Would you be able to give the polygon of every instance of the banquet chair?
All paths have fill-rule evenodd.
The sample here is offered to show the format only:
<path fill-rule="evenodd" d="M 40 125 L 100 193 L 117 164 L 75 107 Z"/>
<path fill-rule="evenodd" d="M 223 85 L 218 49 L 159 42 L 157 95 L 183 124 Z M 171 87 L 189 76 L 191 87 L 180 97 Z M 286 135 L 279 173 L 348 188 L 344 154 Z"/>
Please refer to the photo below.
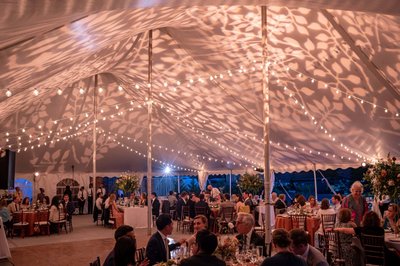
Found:
<path fill-rule="evenodd" d="M 109 218 L 108 222 L 111 226 L 112 229 L 115 229 L 116 227 L 116 219 L 113 214 L 113 211 L 112 206 L 109 206 Z"/>
<path fill-rule="evenodd" d="M 230 229 L 228 226 L 229 223 L 234 221 L 234 207 L 222 207 L 221 210 L 221 216 L 218 221 L 219 226 L 220 230 L 219 230 L 221 234 L 223 232 L 224 228 L 228 228 L 226 232 L 233 233 L 233 229 Z"/>
<path fill-rule="evenodd" d="M 20 232 L 21 237 L 24 238 L 26 228 L 27 229 L 28 229 L 29 223 L 24 221 L 24 218 L 23 211 L 19 212 L 14 212 L 12 215 L 12 222 L 13 222 L 11 230 L 11 237 L 15 236 L 14 235 L 14 230 L 19 230 Z"/>
<path fill-rule="evenodd" d="M 100 257 L 97 257 L 94 261 L 90 262 L 90 266 L 101 266 Z"/>
<path fill-rule="evenodd" d="M 325 246 L 324 236 L 326 230 L 331 230 L 335 228 L 336 218 L 336 214 L 322 214 L 321 217 L 322 232 L 318 232 L 317 236 L 318 238 L 318 244 L 319 246 L 317 247 L 326 257 L 327 249 Z"/>
<path fill-rule="evenodd" d="M 200 215 L 208 216 L 206 207 L 196 207 L 195 205 L 195 216 Z"/>
<path fill-rule="evenodd" d="M 364 234 L 362 233 L 360 237 L 362 247 L 364 248 L 365 256 L 365 263 L 367 264 L 380 265 L 385 265 L 385 256 L 384 245 L 385 247 L 384 235 L 378 236 L 374 235 L 370 235 Z"/>
<path fill-rule="evenodd" d="M 327 250 L 327 260 L 330 265 L 337 265 L 342 266 L 340 265 L 345 265 L 345 261 L 343 258 L 341 250 L 341 245 L 340 241 L 339 232 L 335 231 L 328 230 L 324 232 L 325 246 Z"/>
<path fill-rule="evenodd" d="M 102 220 L 103 216 L 103 210 L 97 210 L 96 226 L 100 225 L 99 224 L 99 220 L 103 226 L 103 218 Z"/>
<path fill-rule="evenodd" d="M 50 231 L 49 214 L 49 210 L 40 210 L 36 212 L 36 220 L 34 226 L 37 226 L 39 229 L 39 233 L 41 234 L 44 232 L 48 234 L 46 235 L 50 235 Z"/>
<path fill-rule="evenodd" d="M 296 228 L 303 229 L 305 231 L 307 231 L 306 224 L 307 215 L 303 214 L 292 214 L 291 216 L 290 214 L 291 224 L 292 228 Z"/>
<path fill-rule="evenodd" d="M 137 266 L 138 265 L 143 261 L 145 260 L 145 247 L 141 247 L 143 248 L 136 249 L 135 254 L 135 258 Z"/>
<path fill-rule="evenodd" d="M 64 208 L 60 208 L 59 213 L 59 217 L 57 221 L 53 221 L 57 226 L 57 233 L 59 234 L 62 229 L 65 228 L 65 232 L 68 233 L 66 221 L 65 215 Z"/>
<path fill-rule="evenodd" d="M 191 227 L 192 221 L 190 218 L 190 211 L 189 206 L 182 206 L 181 217 L 181 218 L 177 223 L 177 229 L 179 232 L 180 228 L 182 229 L 182 233 L 184 233 L 185 229 L 185 227 L 188 231 L 188 233 L 190 233 L 190 229 Z"/>

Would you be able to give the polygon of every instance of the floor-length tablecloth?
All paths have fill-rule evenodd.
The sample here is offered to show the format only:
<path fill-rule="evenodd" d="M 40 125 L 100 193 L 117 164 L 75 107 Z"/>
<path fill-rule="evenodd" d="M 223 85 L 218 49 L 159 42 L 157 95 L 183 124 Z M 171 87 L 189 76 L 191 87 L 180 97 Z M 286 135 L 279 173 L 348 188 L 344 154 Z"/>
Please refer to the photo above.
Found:
<path fill-rule="evenodd" d="M 146 206 L 144 207 L 128 207 L 124 208 L 124 224 L 129 225 L 135 228 L 147 228 L 148 207 Z"/>
<path fill-rule="evenodd" d="M 306 229 L 310 235 L 310 239 L 311 245 L 314 245 L 314 235 L 317 230 L 318 230 L 320 223 L 320 219 L 312 216 L 313 217 L 307 217 L 306 222 Z M 282 215 L 278 215 L 276 218 L 275 225 L 276 228 L 283 228 L 289 231 L 292 229 L 292 225 L 290 216 L 286 215 L 280 216 Z"/>

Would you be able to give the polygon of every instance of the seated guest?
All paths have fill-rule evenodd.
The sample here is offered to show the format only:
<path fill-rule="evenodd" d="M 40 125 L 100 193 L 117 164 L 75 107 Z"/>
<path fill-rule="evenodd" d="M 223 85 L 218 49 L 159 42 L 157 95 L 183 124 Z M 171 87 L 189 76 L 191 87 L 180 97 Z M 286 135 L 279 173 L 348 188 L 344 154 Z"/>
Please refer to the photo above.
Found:
<path fill-rule="evenodd" d="M 399 218 L 398 205 L 396 204 L 391 203 L 388 207 L 388 208 L 384 213 L 383 219 L 384 223 L 383 225 L 384 229 L 388 229 L 395 233 L 399 233 L 399 229 L 397 225 L 395 224 L 398 222 Z"/>
<path fill-rule="evenodd" d="M 238 240 L 240 244 L 239 249 L 242 250 L 247 250 L 251 248 L 253 246 L 263 246 L 263 252 L 264 256 L 266 255 L 265 244 L 264 238 L 259 235 L 254 231 L 254 227 L 255 223 L 253 215 L 252 215 L 248 213 L 238 213 L 238 215 L 236 223 L 236 227 L 238 234 L 236 237 Z"/>
<path fill-rule="evenodd" d="M 185 238 L 174 244 L 169 244 L 168 236 L 172 234 L 173 228 L 173 222 L 169 214 L 160 214 L 156 221 L 157 232 L 152 235 L 149 240 L 146 249 L 146 256 L 149 260 L 149 266 L 156 264 L 160 262 L 166 262 L 170 257 L 170 251 L 172 251 L 178 247 L 182 244 L 186 242 Z"/>
<path fill-rule="evenodd" d="M 226 193 L 227 194 L 224 194 L 225 201 L 221 202 L 220 206 L 219 217 L 222 214 L 223 210 L 223 208 L 230 207 L 234 208 L 235 210 L 235 203 L 231 201 L 230 200 L 230 195 Z"/>
<path fill-rule="evenodd" d="M 329 201 L 327 198 L 323 198 L 321 202 L 321 206 L 316 215 L 317 218 L 321 219 L 321 215 L 331 214 L 335 214 L 335 211 L 331 208 L 330 207 Z M 315 238 L 314 236 L 315 242 L 315 246 L 319 247 L 319 241 L 318 234 L 323 235 L 323 226 L 321 221 L 319 228 L 315 233 Z"/>
<path fill-rule="evenodd" d="M 14 196 L 13 197 L 13 201 L 9 204 L 8 205 L 8 209 L 11 214 L 15 212 L 17 212 L 21 210 L 20 203 L 20 201 L 18 197 Z"/>
<path fill-rule="evenodd" d="M 318 250 L 314 247 L 308 244 L 308 236 L 306 232 L 302 229 L 292 229 L 289 234 L 292 242 L 291 244 L 291 248 L 294 254 L 298 255 L 304 259 L 309 266 L 329 266 L 323 254 Z M 329 206 L 329 200 L 328 203 Z"/>
<path fill-rule="evenodd" d="M 340 195 L 336 194 L 334 196 L 333 194 L 331 201 L 333 206 L 333 210 L 334 210 L 336 214 L 338 213 L 341 207 L 341 199 Z"/>
<path fill-rule="evenodd" d="M 62 210 L 60 210 L 60 201 L 58 196 L 54 196 L 52 199 L 50 208 L 49 213 L 50 231 L 54 233 L 57 233 L 58 231 L 58 225 L 57 223 L 60 219 L 60 212 L 62 212 Z"/>
<path fill-rule="evenodd" d="M 29 209 L 30 207 L 30 201 L 29 197 L 25 197 L 22 201 L 21 208 L 25 210 Z"/>
<path fill-rule="evenodd" d="M 64 195 L 62 203 L 63 207 L 66 211 L 66 218 L 69 222 L 70 221 L 72 220 L 72 216 L 75 211 L 75 208 L 72 202 L 71 202 L 68 194 L 64 194 Z"/>
<path fill-rule="evenodd" d="M 197 232 L 196 237 L 196 242 L 197 248 L 196 253 L 192 256 L 188 258 L 181 261 L 180 266 L 204 266 L 208 265 L 219 266 L 224 266 L 227 264 L 215 256 L 213 254 L 216 249 L 218 245 L 218 241 L 216 235 L 204 229 Z"/>
<path fill-rule="evenodd" d="M 280 194 L 278 198 L 276 200 L 274 205 L 275 213 L 278 214 L 284 213 L 286 210 L 287 206 L 285 202 L 285 198 L 286 198 L 285 194 Z"/>
<path fill-rule="evenodd" d="M 143 193 L 141 193 L 139 201 L 139 205 L 146 206 L 147 206 L 147 195 L 144 191 Z"/>
<path fill-rule="evenodd" d="M 350 209 L 342 207 L 339 211 L 338 216 L 337 222 L 335 226 L 335 230 L 339 231 L 340 232 L 339 236 L 340 240 L 342 254 L 343 258 L 347 261 L 351 261 L 352 259 L 352 250 L 351 243 L 352 235 L 345 233 L 341 230 L 336 230 L 341 228 L 348 230 L 347 229 L 355 231 L 352 229 L 357 226 L 356 225 L 351 219 L 352 213 Z"/>
<path fill-rule="evenodd" d="M 136 245 L 136 241 L 135 239 L 128 236 L 122 236 L 117 240 L 113 250 L 114 250 L 114 260 L 115 264 L 113 265 L 124 266 L 131 266 L 136 265 L 135 258 Z"/>
<path fill-rule="evenodd" d="M 7 200 L 5 199 L 1 199 L 0 202 L 0 216 L 2 219 L 3 223 L 7 228 L 11 228 L 12 224 L 12 219 L 11 214 L 7 207 Z"/>
<path fill-rule="evenodd" d="M 118 227 L 114 233 L 114 239 L 117 241 L 120 237 L 125 236 L 127 236 L 133 238 L 135 237 L 134 232 L 134 228 L 128 225 L 120 225 L 122 226 Z M 113 249 L 108 255 L 105 260 L 103 266 L 112 266 L 117 264 L 114 264 L 115 250 Z"/>
<path fill-rule="evenodd" d="M 301 195 L 298 195 L 295 199 L 295 203 L 294 205 L 299 208 L 301 207 L 305 207 L 306 203 L 306 198 L 304 196 L 300 194 Z"/>
<path fill-rule="evenodd" d="M 190 196 L 188 203 L 189 209 L 189 216 L 190 218 L 194 218 L 196 215 L 195 209 L 195 205 L 199 200 L 199 199 L 194 192 Z"/>
<path fill-rule="evenodd" d="M 209 218 L 211 211 L 208 204 L 206 203 L 204 194 L 200 194 L 198 200 L 195 204 L 195 208 L 201 207 L 199 208 L 205 208 L 205 213 L 204 215 L 208 218 Z"/>
<path fill-rule="evenodd" d="M 241 209 L 245 206 L 243 202 L 243 199 L 241 195 L 235 195 L 234 193 L 235 199 L 234 198 L 235 206 L 235 212 L 238 213 L 239 213 Z"/>
<path fill-rule="evenodd" d="M 308 207 L 313 211 L 316 211 L 320 208 L 319 207 L 314 196 L 312 195 L 310 195 L 308 199 L 307 206 Z"/>
<path fill-rule="evenodd" d="M 111 193 L 109 197 L 109 201 L 110 217 L 116 218 L 115 219 L 116 227 L 118 227 L 122 225 L 123 224 L 124 216 L 123 212 L 118 209 L 116 202 L 116 195 L 113 193 Z M 112 212 L 112 217 L 111 215 Z"/>
<path fill-rule="evenodd" d="M 289 248 L 291 243 L 291 241 L 289 237 L 289 233 L 284 229 L 275 229 L 272 235 L 272 242 L 274 249 L 277 252 L 274 256 L 267 258 L 262 262 L 261 266 L 308 266 L 305 260 L 292 253 Z"/>
<path fill-rule="evenodd" d="M 208 220 L 206 216 L 202 215 L 198 215 L 194 218 L 193 223 L 194 234 L 186 241 L 187 243 L 189 248 L 194 244 L 196 237 L 196 233 L 201 230 L 206 229 L 207 229 L 208 225 Z"/>
<path fill-rule="evenodd" d="M 152 212 L 152 215 L 156 217 L 156 219 L 159 215 L 160 211 L 160 203 L 157 197 L 157 194 L 154 192 L 152 192 L 151 195 Z"/>
<path fill-rule="evenodd" d="M 245 190 L 242 194 L 243 198 L 243 201 L 244 205 L 248 206 L 250 207 L 250 211 L 253 211 L 255 209 L 255 205 L 254 205 L 249 193 L 246 191 Z"/>

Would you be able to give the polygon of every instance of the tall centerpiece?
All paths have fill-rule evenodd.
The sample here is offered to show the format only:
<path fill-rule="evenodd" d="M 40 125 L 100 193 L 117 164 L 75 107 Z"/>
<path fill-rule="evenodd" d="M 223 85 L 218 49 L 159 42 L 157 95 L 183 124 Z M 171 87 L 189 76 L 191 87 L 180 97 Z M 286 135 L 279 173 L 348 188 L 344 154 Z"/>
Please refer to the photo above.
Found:
<path fill-rule="evenodd" d="M 253 194 L 254 195 L 258 195 L 261 191 L 263 187 L 263 181 L 259 175 L 257 174 L 253 174 L 245 173 L 239 177 L 238 184 L 238 186 L 242 192 L 246 191 Z"/>
<path fill-rule="evenodd" d="M 122 174 L 116 181 L 116 188 L 121 190 L 124 192 L 124 196 L 128 197 L 131 195 L 130 194 L 134 193 L 139 189 L 140 185 L 140 178 L 138 175 L 130 173 L 124 173 L 126 174 Z"/>
<path fill-rule="evenodd" d="M 376 163 L 370 167 L 364 175 L 364 180 L 366 180 L 371 188 L 375 196 L 381 199 L 385 196 L 390 196 L 391 200 L 398 203 L 400 196 L 400 164 L 396 163 L 396 157 L 391 157 L 389 153 L 386 159 L 381 159 Z"/>

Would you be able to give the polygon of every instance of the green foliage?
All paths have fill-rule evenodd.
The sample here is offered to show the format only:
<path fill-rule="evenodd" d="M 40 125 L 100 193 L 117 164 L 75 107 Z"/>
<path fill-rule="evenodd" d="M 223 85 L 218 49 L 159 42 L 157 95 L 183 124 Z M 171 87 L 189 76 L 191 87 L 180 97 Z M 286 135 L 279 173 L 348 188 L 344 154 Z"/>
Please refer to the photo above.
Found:
<path fill-rule="evenodd" d="M 396 158 L 394 157 L 391 158 L 389 153 L 386 160 L 381 159 L 367 171 L 364 175 L 364 180 L 366 180 L 376 196 L 380 197 L 384 195 L 388 195 L 393 200 L 399 199 L 400 195 L 400 164 L 396 164 Z"/>
<path fill-rule="evenodd" d="M 139 178 L 136 174 L 123 174 L 125 175 L 121 175 L 116 181 L 116 188 L 122 190 L 126 193 L 134 193 L 139 188 L 140 184 L 139 185 L 140 180 L 140 176 Z"/>
<path fill-rule="evenodd" d="M 238 181 L 238 186 L 242 192 L 244 191 L 248 191 L 248 192 L 253 194 L 254 195 L 258 195 L 261 191 L 263 187 L 263 182 L 262 178 L 259 175 L 246 173 L 242 175 L 241 175 Z"/>

